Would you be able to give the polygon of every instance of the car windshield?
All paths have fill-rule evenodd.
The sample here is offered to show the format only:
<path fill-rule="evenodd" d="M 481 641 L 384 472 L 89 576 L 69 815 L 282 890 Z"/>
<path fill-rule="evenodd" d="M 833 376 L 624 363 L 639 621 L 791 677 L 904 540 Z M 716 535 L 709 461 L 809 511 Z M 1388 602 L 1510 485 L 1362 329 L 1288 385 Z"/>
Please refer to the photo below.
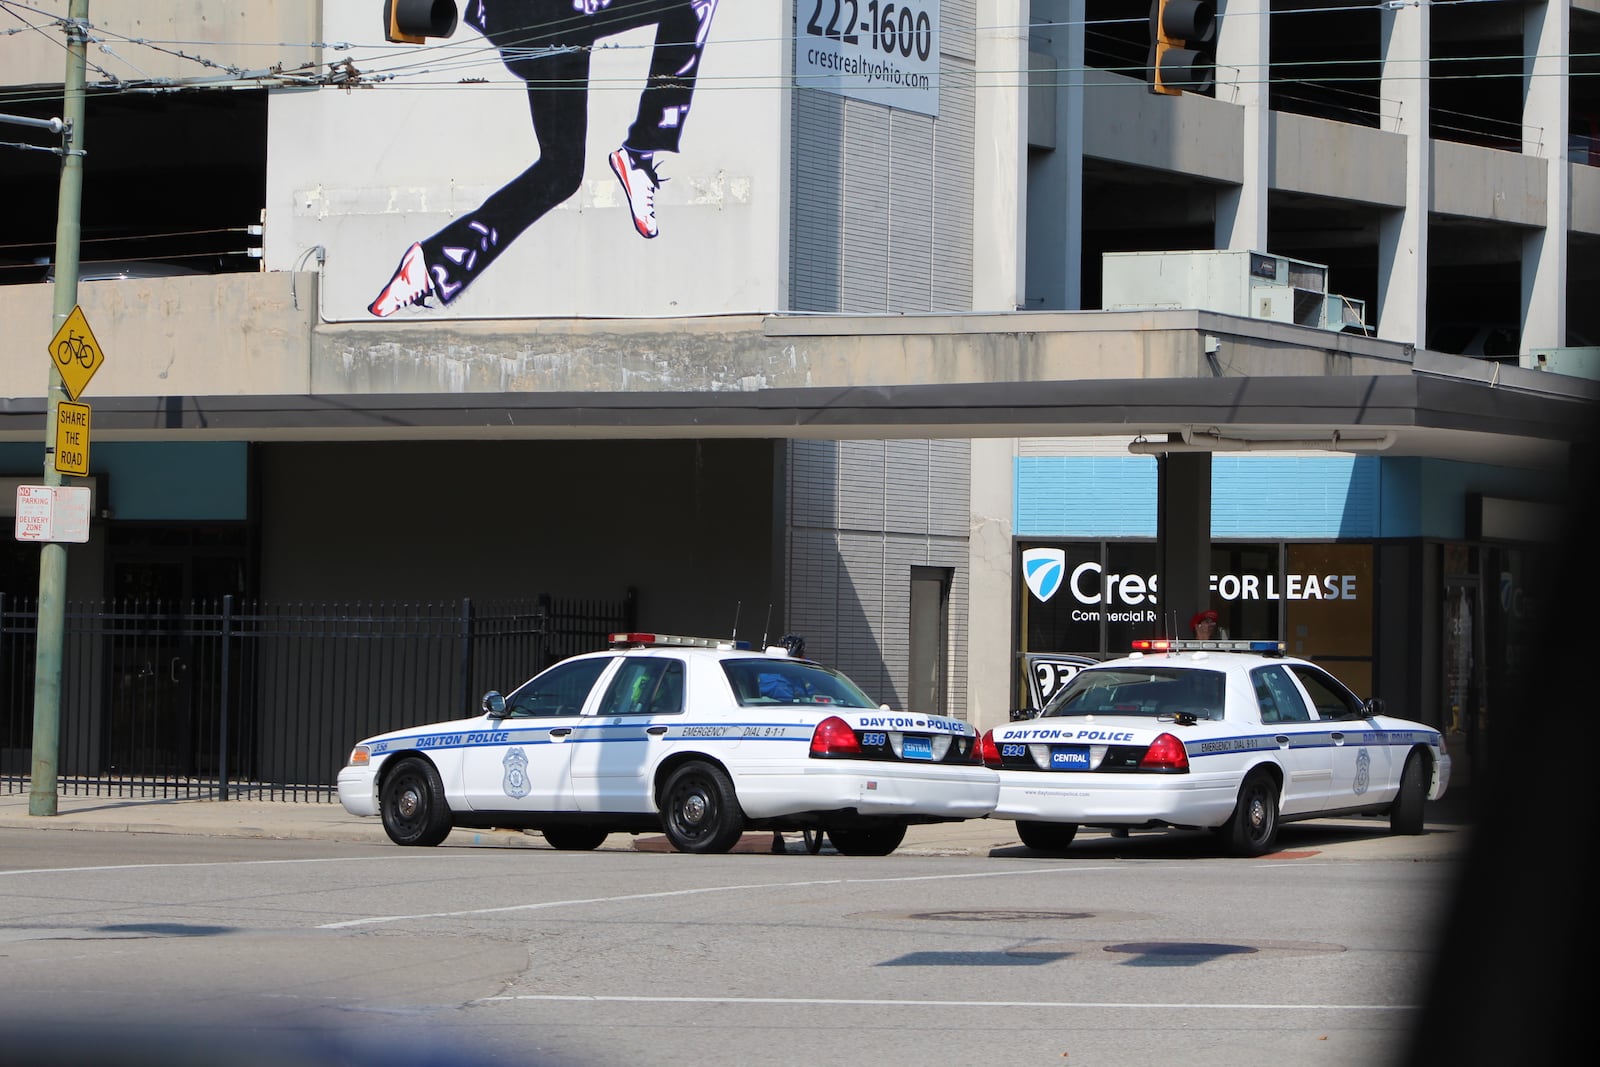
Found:
<path fill-rule="evenodd" d="M 878 705 L 868 697 L 849 679 L 841 673 L 811 662 L 781 659 L 737 658 L 722 661 L 722 666 L 741 707 L 781 704 L 822 704 L 850 708 L 874 708 Z"/>
<path fill-rule="evenodd" d="M 1041 717 L 1089 715 L 1130 715 L 1169 718 L 1182 714 L 1192 715 L 1196 718 L 1221 719 L 1224 706 L 1225 676 L 1219 671 L 1163 667 L 1086 669 L 1079 672 L 1043 710 Z"/>

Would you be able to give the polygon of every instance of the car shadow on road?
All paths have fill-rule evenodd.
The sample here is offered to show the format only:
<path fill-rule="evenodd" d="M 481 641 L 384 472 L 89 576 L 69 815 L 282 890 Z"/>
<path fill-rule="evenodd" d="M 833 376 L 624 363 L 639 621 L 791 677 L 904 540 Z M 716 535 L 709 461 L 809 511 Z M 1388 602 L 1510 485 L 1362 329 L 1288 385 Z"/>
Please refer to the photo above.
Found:
<path fill-rule="evenodd" d="M 1037 851 L 1019 843 L 989 850 L 990 857 L 1036 859 L 1043 857 L 1130 859 L 1223 858 L 1228 856 L 1222 842 L 1213 831 L 1185 829 L 1132 830 L 1125 836 L 1115 836 L 1102 830 L 1082 830 L 1065 852 L 1055 853 Z M 1321 854 L 1331 847 L 1391 838 L 1388 816 L 1352 816 L 1285 823 L 1280 827 L 1276 848 L 1261 858 L 1292 859 Z M 1430 803 L 1425 813 L 1425 839 L 1442 835 L 1463 840 L 1472 823 L 1470 804 L 1463 798 L 1455 803 Z"/>

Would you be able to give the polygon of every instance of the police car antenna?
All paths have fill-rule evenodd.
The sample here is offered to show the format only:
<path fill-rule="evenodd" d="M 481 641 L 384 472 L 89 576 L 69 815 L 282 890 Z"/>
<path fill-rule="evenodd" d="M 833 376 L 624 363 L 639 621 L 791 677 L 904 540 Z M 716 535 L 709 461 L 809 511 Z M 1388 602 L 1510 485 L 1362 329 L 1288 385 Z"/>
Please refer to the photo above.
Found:
<path fill-rule="evenodd" d="M 772 604 L 769 600 L 769 606 L 765 622 L 761 647 L 767 647 L 770 634 L 770 624 Z"/>
<path fill-rule="evenodd" d="M 740 611 L 742 607 L 742 601 L 736 601 L 736 606 L 731 637 L 733 640 L 737 640 L 737 628 Z"/>

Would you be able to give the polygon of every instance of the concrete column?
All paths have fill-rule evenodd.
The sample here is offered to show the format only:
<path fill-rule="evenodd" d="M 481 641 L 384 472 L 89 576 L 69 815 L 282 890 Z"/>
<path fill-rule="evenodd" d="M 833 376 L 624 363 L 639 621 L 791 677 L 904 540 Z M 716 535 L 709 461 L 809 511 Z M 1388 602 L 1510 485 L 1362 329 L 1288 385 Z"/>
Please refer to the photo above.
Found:
<path fill-rule="evenodd" d="M 1568 77 L 1569 73 L 1570 5 L 1563 0 L 1524 8 L 1525 95 L 1523 153 L 1546 160 L 1546 227 L 1524 236 L 1521 261 L 1523 319 L 1520 351 L 1566 345 L 1566 283 L 1570 201 L 1568 145 L 1569 121 Z"/>
<path fill-rule="evenodd" d="M 1406 136 L 1406 205 L 1402 210 L 1385 213 L 1380 222 L 1377 331 L 1380 338 L 1419 345 L 1425 344 L 1428 253 L 1428 219 L 1432 191 L 1429 122 L 1430 95 L 1427 71 L 1431 17 L 1429 4 L 1421 3 L 1381 11 L 1382 66 L 1380 99 L 1381 127 Z"/>
<path fill-rule="evenodd" d="M 1242 143 L 1243 183 L 1217 194 L 1214 241 L 1219 249 L 1269 251 L 1268 203 L 1271 151 L 1271 122 L 1267 85 L 1270 66 L 1270 22 L 1267 0 L 1225 0 L 1220 4 L 1216 42 L 1216 99 L 1244 108 Z"/>
<path fill-rule="evenodd" d="M 976 34 L 976 84 L 974 190 L 973 311 L 1014 311 L 1024 306 L 1027 126 L 1026 105 L 1028 58 L 1028 0 L 994 0 L 981 5 Z"/>
<path fill-rule="evenodd" d="M 1029 310 L 1076 310 L 1082 308 L 1083 174 L 1083 122 L 1085 65 L 1085 0 L 1033 0 L 1030 40 L 1029 149 L 1027 161 L 1026 306 Z"/>
<path fill-rule="evenodd" d="M 1011 708 L 1011 671 L 1018 642 L 1013 630 L 1013 599 L 1016 583 L 1013 568 L 1013 529 L 1016 439 L 979 438 L 971 441 L 971 521 L 969 533 L 969 601 L 967 662 L 968 689 L 966 717 L 980 732 L 1008 722 Z"/>
<path fill-rule="evenodd" d="M 1196 611 L 1209 605 L 1211 490 L 1212 454 L 1208 452 L 1175 452 L 1158 457 L 1157 520 L 1159 595 L 1164 627 L 1169 637 L 1189 638 L 1188 621 Z"/>

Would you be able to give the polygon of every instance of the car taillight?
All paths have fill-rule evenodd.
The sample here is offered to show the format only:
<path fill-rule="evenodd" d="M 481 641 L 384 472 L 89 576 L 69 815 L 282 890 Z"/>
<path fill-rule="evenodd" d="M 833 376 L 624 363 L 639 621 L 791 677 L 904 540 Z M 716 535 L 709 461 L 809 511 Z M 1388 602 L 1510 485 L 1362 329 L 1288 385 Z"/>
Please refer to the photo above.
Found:
<path fill-rule="evenodd" d="M 1186 750 L 1182 742 L 1170 733 L 1163 733 L 1153 741 L 1139 762 L 1139 768 L 1144 769 L 1180 771 L 1188 772 L 1189 766 Z"/>
<path fill-rule="evenodd" d="M 819 757 L 860 755 L 861 751 L 860 742 L 853 728 L 841 718 L 834 716 L 826 719 L 816 727 L 810 745 L 810 755 Z"/>
<path fill-rule="evenodd" d="M 988 730 L 982 735 L 978 747 L 978 755 L 985 766 L 998 769 L 1002 766 L 1000 754 L 993 735 L 993 730 Z"/>

